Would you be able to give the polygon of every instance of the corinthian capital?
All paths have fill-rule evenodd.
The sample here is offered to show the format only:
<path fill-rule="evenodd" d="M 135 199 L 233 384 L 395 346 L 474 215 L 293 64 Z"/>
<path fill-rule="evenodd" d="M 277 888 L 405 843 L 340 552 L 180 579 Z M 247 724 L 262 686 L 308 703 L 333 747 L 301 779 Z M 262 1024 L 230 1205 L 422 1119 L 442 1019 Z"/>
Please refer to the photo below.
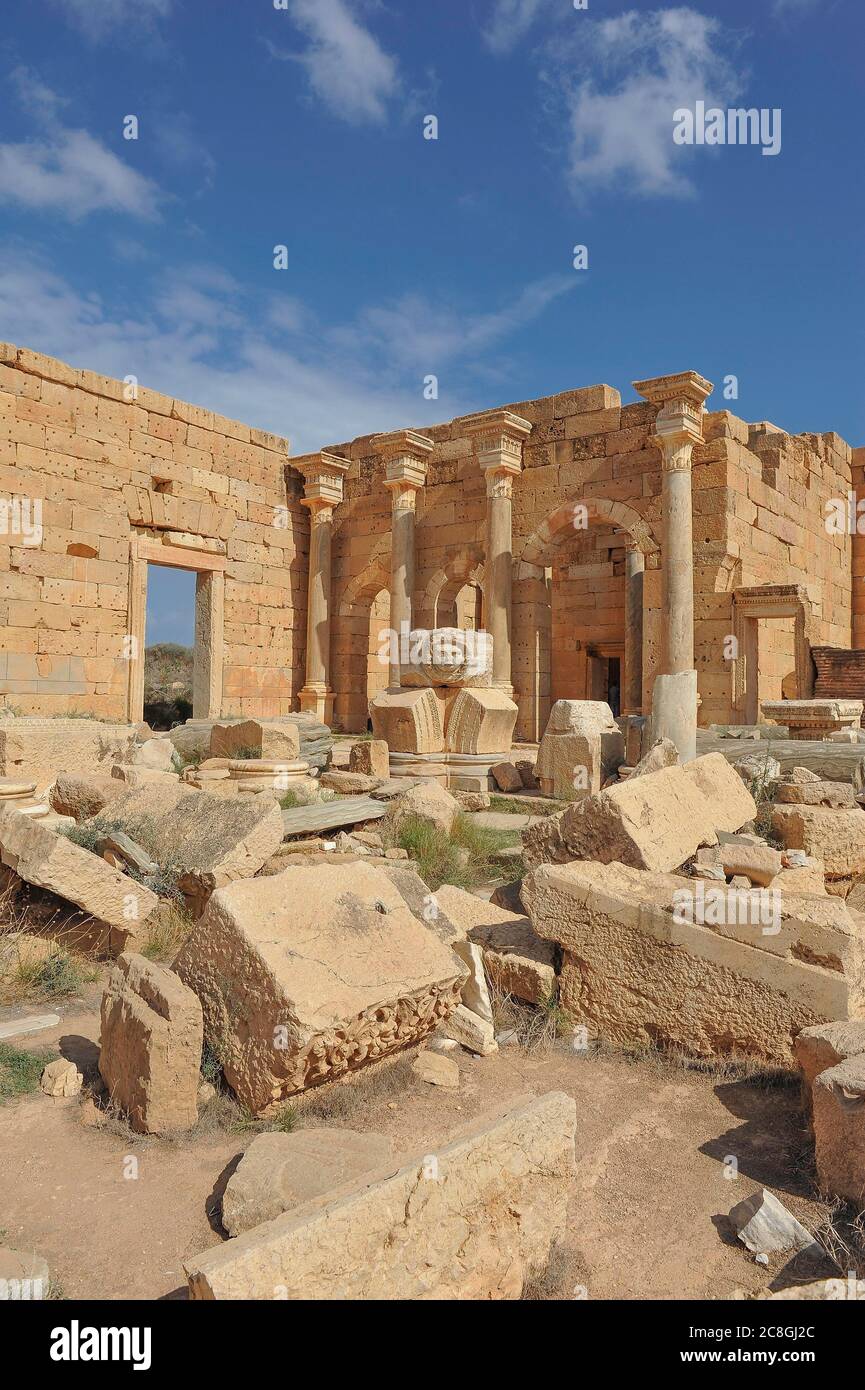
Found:
<path fill-rule="evenodd" d="M 490 496 L 511 494 L 491 491 L 497 480 L 507 475 L 509 482 L 521 471 L 523 442 L 531 434 L 532 423 L 503 408 L 465 417 L 454 423 L 470 437 L 481 468 L 487 479 L 487 491 Z"/>
<path fill-rule="evenodd" d="M 647 401 L 659 407 L 655 423 L 654 438 L 662 450 L 664 468 L 668 471 L 677 471 L 690 468 L 692 447 L 703 440 L 702 421 L 705 400 L 714 388 L 711 382 L 692 371 L 632 383 L 634 387 Z"/>

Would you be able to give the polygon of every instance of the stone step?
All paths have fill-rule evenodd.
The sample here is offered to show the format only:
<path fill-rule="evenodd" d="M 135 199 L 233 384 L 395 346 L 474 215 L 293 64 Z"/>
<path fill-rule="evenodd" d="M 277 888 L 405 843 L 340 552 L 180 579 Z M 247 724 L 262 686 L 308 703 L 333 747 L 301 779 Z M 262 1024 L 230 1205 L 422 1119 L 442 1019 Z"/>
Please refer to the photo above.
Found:
<path fill-rule="evenodd" d="M 284 840 L 299 835 L 313 834 L 321 830 L 333 829 L 383 817 L 387 812 L 387 803 L 362 795 L 354 795 L 340 801 L 316 803 L 309 806 L 283 810 Z"/>

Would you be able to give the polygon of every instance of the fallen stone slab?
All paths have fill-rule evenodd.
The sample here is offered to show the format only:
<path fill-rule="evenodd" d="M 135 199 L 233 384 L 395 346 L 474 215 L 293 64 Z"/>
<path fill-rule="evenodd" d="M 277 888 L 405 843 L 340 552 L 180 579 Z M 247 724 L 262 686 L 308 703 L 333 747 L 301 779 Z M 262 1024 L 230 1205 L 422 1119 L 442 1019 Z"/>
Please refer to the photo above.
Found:
<path fill-rule="evenodd" d="M 275 1295 L 290 1300 L 370 1301 L 519 1299 L 526 1278 L 546 1266 L 552 1243 L 565 1223 L 568 1196 L 574 1173 L 575 1101 L 561 1093 L 552 1092 L 538 1098 L 522 1100 L 507 1111 L 481 1117 L 435 1150 L 418 1155 L 394 1173 L 344 1186 L 185 1262 L 191 1299 L 272 1299 Z"/>
<path fill-rule="evenodd" d="M 377 780 L 389 779 L 389 750 L 386 741 L 378 739 L 368 739 L 357 742 L 351 747 L 349 758 L 349 771 L 367 776 Z"/>
<path fill-rule="evenodd" d="M 0 722 L 0 775 L 10 777 L 25 773 L 42 785 L 48 785 L 44 779 L 53 780 L 59 767 L 68 773 L 107 770 L 114 761 L 122 761 L 129 756 L 136 742 L 136 726 L 85 719 L 26 716 Z"/>
<path fill-rule="evenodd" d="M 117 868 L 130 867 L 142 874 L 151 875 L 158 872 L 159 866 L 141 847 L 124 832 L 117 830 L 97 840 L 95 848 L 96 852 Z"/>
<path fill-rule="evenodd" d="M 132 750 L 129 759 L 131 765 L 166 772 L 174 771 L 175 751 L 171 741 L 167 737 L 147 739 Z"/>
<path fill-rule="evenodd" d="M 498 1045 L 495 1039 L 495 1031 L 492 1023 L 476 1014 L 463 1003 L 460 1003 L 442 1024 L 444 1034 L 479 1056 L 488 1056 L 498 1051 Z"/>
<path fill-rule="evenodd" d="M 760 886 L 770 886 L 782 870 L 782 857 L 780 851 L 770 847 L 741 845 L 734 845 L 729 843 L 720 847 L 720 862 L 725 875 L 743 875 L 753 884 Z"/>
<path fill-rule="evenodd" d="M 841 1020 L 805 1028 L 797 1035 L 794 1045 L 796 1059 L 802 1075 L 802 1095 L 805 1108 L 810 1117 L 812 1106 L 812 1087 L 818 1075 L 853 1057 L 865 1054 L 865 1019 L 855 1020 Z"/>
<path fill-rule="evenodd" d="M 772 886 L 783 893 L 791 893 L 795 895 L 815 895 L 823 897 L 827 896 L 825 881 L 825 867 L 822 860 L 810 857 L 799 851 L 790 851 L 790 855 L 801 855 L 802 862 L 793 862 L 785 864 Z M 786 854 L 782 857 L 786 860 L 790 856 Z"/>
<path fill-rule="evenodd" d="M 266 795 L 225 800 L 177 782 L 172 787 L 142 787 L 111 803 L 111 821 L 143 848 L 163 869 L 171 871 L 192 912 L 201 913 L 212 890 L 238 879 L 252 877 L 279 847 L 283 837 L 283 814 L 276 800 Z"/>
<path fill-rule="evenodd" d="M 388 808 L 385 802 L 370 797 L 357 795 L 338 801 L 317 803 L 308 807 L 291 808 L 282 811 L 283 838 L 288 839 L 297 836 L 315 835 L 319 832 L 357 825 L 384 817 Z"/>
<path fill-rule="evenodd" d="M 857 804 L 853 786 L 849 783 L 818 780 L 804 784 L 793 782 L 780 782 L 775 789 L 775 799 L 778 803 L 812 806 L 822 806 L 838 808 L 855 808 Z"/>
<path fill-rule="evenodd" d="M 812 1093 L 816 1169 L 821 1192 L 852 1203 L 861 1211 L 865 1208 L 865 1055 L 850 1057 L 823 1071 L 813 1080 Z"/>
<path fill-rule="evenodd" d="M 375 790 L 379 780 L 375 777 L 355 772 L 333 769 L 329 769 L 321 774 L 319 780 L 320 786 L 344 796 L 368 794 Z"/>
<path fill-rule="evenodd" d="M 412 1071 L 421 1080 L 428 1084 L 452 1090 L 458 1090 L 460 1083 L 459 1067 L 454 1059 L 440 1052 L 425 1049 L 420 1052 L 412 1065 Z"/>
<path fill-rule="evenodd" d="M 678 765 L 680 761 L 677 747 L 670 739 L 661 737 L 648 751 L 629 771 L 629 777 L 637 777 L 658 771 L 665 767 Z"/>
<path fill-rule="evenodd" d="M 300 748 L 301 742 L 298 727 L 292 722 L 246 719 L 239 721 L 214 723 L 210 734 L 210 757 L 234 759 L 240 754 L 257 759 L 287 761 L 302 760 Z"/>
<path fill-rule="evenodd" d="M 527 876 L 521 892 L 536 933 L 562 946 L 559 994 L 563 1009 L 593 1035 L 622 1046 L 674 1045 L 697 1056 L 748 1055 L 783 1064 L 793 1061 L 793 1039 L 804 1028 L 863 1010 L 863 933 L 839 898 L 791 898 L 760 890 L 745 892 L 614 864 L 577 861 L 566 865 L 542 865 Z"/>
<path fill-rule="evenodd" d="M 532 827 L 522 835 L 527 864 L 536 864 L 547 848 L 557 863 L 564 858 L 616 862 L 651 871 L 670 871 L 691 858 L 699 847 L 717 843 L 717 831 L 737 831 L 757 814 L 753 797 L 721 753 L 711 753 L 690 761 L 686 766 L 674 765 L 609 788 L 567 807 L 555 826 Z"/>
<path fill-rule="evenodd" d="M 861 809 L 832 809 L 821 807 L 776 804 L 772 817 L 772 827 L 786 849 L 802 849 L 809 855 L 823 860 L 826 878 L 845 878 L 865 873 L 865 812 Z"/>
<path fill-rule="evenodd" d="M 0 1041 L 5 1041 L 11 1038 L 26 1036 L 42 1031 L 50 1030 L 60 1024 L 60 1016 L 54 1012 L 45 1014 L 32 1014 L 0 1022 Z"/>
<path fill-rule="evenodd" d="M 125 1113 L 132 1128 L 139 1133 L 162 1134 L 190 1129 L 197 1120 L 197 1100 L 203 1039 L 202 1009 L 198 998 L 173 971 L 136 953 L 121 953 L 110 974 L 102 999 L 99 1069 L 112 1100 Z"/>
<path fill-rule="evenodd" d="M 0 861 L 27 883 L 55 894 L 74 904 L 98 922 L 119 930 L 118 943 L 125 941 L 127 935 L 139 930 L 158 905 L 159 899 L 151 890 L 107 864 L 103 859 L 35 821 L 11 811 L 0 812 Z"/>
<path fill-rule="evenodd" d="M 556 987 L 556 945 L 538 936 L 527 916 L 505 910 L 451 885 L 442 885 L 433 896 L 452 922 L 467 933 L 469 940 L 482 949 L 485 970 L 490 980 L 500 992 L 536 1005 L 544 1003 L 554 995 Z"/>
<path fill-rule="evenodd" d="M 49 794 L 50 804 L 58 814 L 72 817 L 78 822 L 98 814 L 112 801 L 124 793 L 124 785 L 109 772 L 101 773 L 59 773 Z"/>
<path fill-rule="evenodd" d="M 338 1076 L 423 1039 L 443 1022 L 459 1001 L 465 970 L 449 946 L 412 914 L 398 890 L 383 871 L 360 861 L 351 865 L 290 868 L 275 876 L 232 884 L 216 892 L 174 962 L 175 972 L 200 998 L 204 1012 L 206 1040 L 217 1049 L 227 1081 L 245 1106 L 257 1114 L 281 1099 Z"/>
<path fill-rule="evenodd" d="M 263 1133 L 253 1139 L 227 1183 L 222 1201 L 222 1222 L 231 1235 L 237 1236 L 350 1182 L 354 1182 L 372 1172 L 378 1173 L 392 1158 L 393 1142 L 383 1135 L 357 1132 L 349 1129 L 322 1128 L 285 1133 Z"/>
<path fill-rule="evenodd" d="M 459 812 L 459 806 L 455 799 L 446 789 L 435 782 L 427 781 L 416 785 L 388 808 L 388 820 L 396 828 L 406 819 L 416 818 L 449 835 Z"/>
<path fill-rule="evenodd" d="M 765 1189 L 759 1189 L 737 1205 L 729 1212 L 729 1219 L 740 1241 L 755 1254 L 770 1254 L 794 1249 L 802 1251 L 815 1245 L 814 1237 L 784 1206 L 772 1193 Z"/>

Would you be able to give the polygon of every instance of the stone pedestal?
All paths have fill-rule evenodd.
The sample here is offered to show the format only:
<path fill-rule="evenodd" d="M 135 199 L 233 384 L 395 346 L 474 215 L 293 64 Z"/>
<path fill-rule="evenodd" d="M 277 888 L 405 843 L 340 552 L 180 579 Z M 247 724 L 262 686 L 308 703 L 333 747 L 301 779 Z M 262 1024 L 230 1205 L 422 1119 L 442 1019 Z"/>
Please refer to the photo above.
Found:
<path fill-rule="evenodd" d="M 539 750 L 535 771 L 543 795 L 568 800 L 580 800 L 599 791 L 607 777 L 613 775 L 624 760 L 625 750 L 624 737 L 613 717 L 610 707 L 605 702 L 560 700 L 554 704 Z"/>
<path fill-rule="evenodd" d="M 816 698 L 811 700 L 796 700 L 768 701 L 761 704 L 762 713 L 766 718 L 788 727 L 790 739 L 807 740 L 823 740 L 842 730 L 859 730 L 865 706 L 861 700 L 849 699 Z"/>

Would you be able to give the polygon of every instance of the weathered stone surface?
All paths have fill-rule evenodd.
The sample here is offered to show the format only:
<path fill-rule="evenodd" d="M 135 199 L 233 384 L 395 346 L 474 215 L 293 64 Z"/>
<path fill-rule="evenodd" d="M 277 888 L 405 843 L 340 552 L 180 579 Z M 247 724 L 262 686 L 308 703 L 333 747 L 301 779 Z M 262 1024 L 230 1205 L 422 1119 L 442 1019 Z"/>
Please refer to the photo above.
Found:
<path fill-rule="evenodd" d="M 773 887 L 783 892 L 798 895 L 811 895 L 826 896 L 827 892 L 824 880 L 825 868 L 822 860 L 803 855 L 804 862 L 784 866 L 774 882 Z"/>
<path fill-rule="evenodd" d="M 756 814 L 755 801 L 722 754 L 716 752 L 693 760 L 686 766 L 669 766 L 654 773 L 621 783 L 566 808 L 557 828 L 568 857 L 609 863 L 615 861 L 643 869 L 669 871 L 688 860 L 701 845 L 715 843 L 717 830 L 736 831 Z M 539 828 L 523 838 L 530 841 L 532 856 L 537 863 Z M 554 839 L 550 849 L 558 857 L 561 852 Z M 555 836 L 552 826 L 547 833 Z"/>
<path fill-rule="evenodd" d="M 169 787 L 179 783 L 179 774 L 167 770 L 145 767 L 120 764 L 113 764 L 111 772 L 111 777 L 120 783 L 121 787 L 132 788 L 151 786 Z"/>
<path fill-rule="evenodd" d="M 298 728 L 294 723 L 253 719 L 238 722 L 214 723 L 210 738 L 210 756 L 221 758 L 236 758 L 239 750 L 258 759 L 286 761 L 297 761 L 300 756 L 300 740 Z"/>
<path fill-rule="evenodd" d="M 662 768 L 679 764 L 679 754 L 675 744 L 669 738 L 661 738 L 652 746 L 644 757 L 634 766 L 630 776 L 637 777 L 661 770 Z"/>
<path fill-rule="evenodd" d="M 375 738 L 387 743 L 390 752 L 419 753 L 437 753 L 444 749 L 445 702 L 443 693 L 430 687 L 418 689 L 383 690 L 379 692 L 369 704 Z"/>
<path fill-rule="evenodd" d="M 808 855 L 822 859 L 827 878 L 845 878 L 865 872 L 865 811 L 858 809 L 834 809 L 797 805 L 776 805 L 772 815 L 772 827 L 787 849 L 803 849 Z"/>
<path fill-rule="evenodd" d="M 5 1290 L 4 1300 L 15 1301 L 30 1301 L 46 1299 L 49 1295 L 50 1284 L 49 1267 L 45 1259 L 34 1253 L 0 1246 L 0 1288 Z"/>
<path fill-rule="evenodd" d="M 222 1201 L 222 1222 L 231 1235 L 236 1236 L 314 1199 L 387 1165 L 393 1153 L 392 1142 L 384 1136 L 345 1129 L 302 1129 L 291 1133 L 263 1133 L 253 1139 L 227 1183 Z"/>
<path fill-rule="evenodd" d="M 147 787 L 132 791 L 111 803 L 111 818 L 161 865 L 176 872 L 178 885 L 194 912 L 200 911 L 212 891 L 236 879 L 252 877 L 278 848 L 284 835 L 283 814 L 277 802 L 270 796 L 242 797 L 227 801 L 178 783 L 173 788 Z"/>
<path fill-rule="evenodd" d="M 703 1056 L 738 1053 L 789 1064 L 793 1056 L 793 1040 L 801 1029 L 823 1021 L 861 1015 L 865 1006 L 862 931 L 839 899 L 785 898 L 776 906 L 770 894 L 768 920 L 762 918 L 765 901 L 758 893 L 737 895 L 722 885 L 705 890 L 718 893 L 727 913 L 700 909 L 700 884 L 667 874 L 645 872 L 621 865 L 577 861 L 567 865 L 543 865 L 525 877 L 522 893 L 533 925 L 540 936 L 560 943 L 564 951 L 558 990 L 565 1011 L 596 1035 L 619 1045 L 645 1046 L 664 1041 Z"/>
<path fill-rule="evenodd" d="M 813 1082 L 819 1074 L 850 1058 L 865 1054 L 865 1020 L 842 1020 L 805 1028 L 797 1035 L 794 1045 L 796 1059 L 802 1074 L 802 1093 L 807 1113 L 811 1111 Z"/>
<path fill-rule="evenodd" d="M 742 875 L 753 884 L 768 887 L 782 870 L 782 857 L 780 851 L 767 846 L 735 845 L 728 843 L 721 846 L 720 861 L 725 875 Z"/>
<path fill-rule="evenodd" d="M 498 1050 L 492 1023 L 476 1014 L 464 1004 L 460 1003 L 443 1024 L 445 1035 L 455 1040 L 471 1051 L 483 1056 L 490 1055 Z"/>
<path fill-rule="evenodd" d="M 174 747 L 171 741 L 167 738 L 152 738 L 135 747 L 130 755 L 130 763 L 134 766 L 138 766 L 163 771 L 174 771 Z"/>
<path fill-rule="evenodd" d="M 99 1069 L 110 1096 L 126 1115 L 132 1128 L 138 1132 L 159 1134 L 191 1128 L 197 1120 L 197 1099 L 203 1038 L 202 1008 L 197 997 L 174 972 L 137 954 L 123 953 L 112 968 L 102 1000 Z"/>
<path fill-rule="evenodd" d="M 504 691 L 495 688 L 479 689 L 462 687 L 457 693 L 447 711 L 444 746 L 447 751 L 459 754 L 499 755 L 510 749 L 517 712 L 517 706 Z"/>
<path fill-rule="evenodd" d="M 613 774 L 624 759 L 624 738 L 613 717 L 609 706 L 603 702 L 559 700 L 553 706 L 539 749 L 535 770 L 542 791 L 549 796 L 568 799 L 597 792 L 608 777 Z"/>
<path fill-rule="evenodd" d="M 13 776 L 23 771 L 39 780 L 44 772 L 54 777 L 59 767 L 70 773 L 107 769 L 114 761 L 127 759 L 135 743 L 135 727 L 129 724 L 109 723 L 91 719 L 20 717 L 0 723 L 0 775 Z"/>
<path fill-rule="evenodd" d="M 504 792 L 522 792 L 523 788 L 522 778 L 514 764 L 505 761 L 493 765 L 490 769 L 490 774 L 499 789 Z"/>
<path fill-rule="evenodd" d="M 822 1191 L 852 1203 L 861 1210 L 865 1207 L 865 1054 L 846 1059 L 820 1073 L 813 1082 L 812 1093 L 817 1176 Z"/>
<path fill-rule="evenodd" d="M 272 1299 L 275 1295 L 292 1300 L 467 1300 L 519 1298 L 526 1275 L 544 1268 L 552 1245 L 565 1220 L 568 1193 L 574 1172 L 575 1101 L 561 1093 L 553 1092 L 539 1098 L 522 1100 L 506 1112 L 482 1116 L 432 1153 L 419 1154 L 393 1175 L 340 1188 L 326 1201 L 320 1198 L 202 1254 L 185 1264 L 192 1299 Z"/>
<path fill-rule="evenodd" d="M 737 759 L 734 765 L 739 776 L 752 788 L 767 790 L 778 781 L 781 775 L 781 763 L 767 752 L 752 753 L 745 757 Z"/>
<path fill-rule="evenodd" d="M 412 914 L 398 890 L 384 872 L 360 861 L 350 866 L 293 867 L 275 876 L 231 884 L 215 893 L 174 963 L 177 974 L 202 999 L 206 1040 L 217 1049 L 226 1078 L 244 1104 L 257 1114 L 272 1103 L 422 1039 L 439 1025 L 459 1000 L 465 970 L 448 946 Z"/>
<path fill-rule="evenodd" d="M 772 1193 L 765 1189 L 760 1189 L 733 1207 L 729 1214 L 729 1219 L 738 1237 L 747 1248 L 756 1254 L 769 1254 L 793 1249 L 804 1250 L 815 1244 L 813 1236 L 784 1206 Z"/>
<path fill-rule="evenodd" d="M 421 1080 L 429 1084 L 452 1090 L 459 1090 L 460 1080 L 459 1066 L 453 1058 L 439 1052 L 424 1049 L 419 1053 L 412 1066 L 413 1073 Z"/>
<path fill-rule="evenodd" d="M 83 1081 L 83 1077 L 74 1062 L 61 1057 L 47 1064 L 43 1070 L 40 1081 L 40 1090 L 51 1097 L 72 1098 L 80 1093 Z"/>
<path fill-rule="evenodd" d="M 656 675 L 652 690 L 651 736 L 657 738 L 662 735 L 670 738 L 676 746 L 683 764 L 692 761 L 696 755 L 697 701 L 697 673 L 694 669 L 671 673 L 660 673 Z"/>
<path fill-rule="evenodd" d="M 833 731 L 858 728 L 863 712 L 863 700 L 832 698 L 813 698 L 761 702 L 761 710 L 765 717 L 788 727 L 791 739 L 815 740 L 830 737 Z"/>
<path fill-rule="evenodd" d="M 430 824 L 449 836 L 459 810 L 458 803 L 448 791 L 434 782 L 425 782 L 413 787 L 400 799 L 389 806 L 387 819 L 396 827 L 407 818 L 415 818 Z"/>
<path fill-rule="evenodd" d="M 784 780 L 786 784 L 802 787 L 819 783 L 823 780 L 818 773 L 806 767 L 800 766 L 794 766 L 789 772 L 785 773 Z M 854 773 L 854 786 L 855 784 L 855 771 Z"/>
<path fill-rule="evenodd" d="M 49 795 L 50 804 L 58 814 L 72 816 L 77 821 L 97 815 L 108 803 L 124 793 L 124 785 L 107 773 L 62 773 L 58 775 Z"/>
<path fill-rule="evenodd" d="M 441 885 L 434 896 L 452 922 L 468 934 L 470 941 L 482 948 L 485 971 L 493 983 L 501 992 L 533 1004 L 543 1003 L 555 993 L 556 981 L 555 962 L 556 948 L 553 942 L 539 938 L 527 917 L 505 910 L 451 885 Z"/>
<path fill-rule="evenodd" d="M 775 798 L 778 803 L 845 808 L 852 808 L 857 805 L 853 787 L 847 783 L 818 780 L 804 784 L 789 782 L 780 782 L 775 791 Z"/>
<path fill-rule="evenodd" d="M 452 789 L 451 793 L 462 811 L 472 813 L 489 809 L 491 802 L 491 798 L 489 792 L 475 792 Z"/>
<path fill-rule="evenodd" d="M 283 834 L 286 839 L 296 835 L 312 835 L 318 832 L 354 825 L 382 818 L 387 814 L 387 803 L 370 797 L 357 795 L 341 801 L 315 803 L 307 807 L 290 808 L 282 811 Z"/>
<path fill-rule="evenodd" d="M 568 808 L 552 815 L 539 818 L 536 822 L 525 827 L 521 833 L 523 849 L 523 859 L 527 868 L 532 868 L 542 863 L 568 863 L 573 856 L 565 843 L 562 832 L 563 820 Z"/>
<path fill-rule="evenodd" d="M 319 782 L 322 787 L 344 795 L 361 794 L 369 794 L 379 783 L 375 777 L 355 772 L 348 772 L 337 769 L 331 769 L 321 774 Z"/>
<path fill-rule="evenodd" d="M 389 752 L 387 742 L 379 739 L 360 740 L 351 747 L 349 758 L 349 770 L 379 780 L 389 778 Z"/>
<path fill-rule="evenodd" d="M 108 865 L 103 859 L 27 817 L 8 810 L 0 812 L 0 861 L 33 886 L 50 891 L 76 905 L 99 922 L 127 931 L 140 928 L 159 903 L 157 896 L 146 887 Z"/>

